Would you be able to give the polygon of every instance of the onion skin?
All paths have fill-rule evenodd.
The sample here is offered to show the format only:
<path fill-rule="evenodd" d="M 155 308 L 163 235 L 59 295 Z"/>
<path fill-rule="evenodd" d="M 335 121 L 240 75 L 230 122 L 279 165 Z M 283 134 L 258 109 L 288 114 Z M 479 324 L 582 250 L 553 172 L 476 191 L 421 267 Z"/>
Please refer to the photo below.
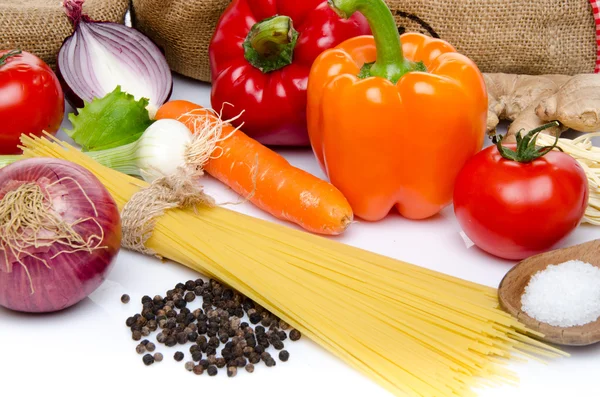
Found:
<path fill-rule="evenodd" d="M 31 279 L 21 264 L 13 262 L 11 273 L 7 272 L 7 264 L 4 252 L 0 251 L 0 305 L 14 311 L 37 313 L 58 311 L 78 303 L 99 287 L 106 278 L 114 263 L 114 259 L 120 248 L 121 238 L 121 225 L 119 211 L 115 202 L 108 192 L 94 175 L 82 167 L 67 161 L 54 159 L 38 158 L 19 161 L 0 170 L 0 201 L 7 192 L 6 184 L 12 181 L 35 182 L 47 179 L 51 183 L 61 180 L 56 186 L 56 190 L 60 189 L 68 194 L 58 194 L 58 202 L 64 204 L 63 210 L 59 210 L 65 220 L 69 222 L 93 216 L 105 232 L 100 248 L 90 251 L 83 251 L 61 254 L 53 260 L 49 258 L 65 248 L 54 243 L 46 252 L 36 252 L 37 256 L 46 260 L 50 268 L 46 267 L 42 262 L 29 256 L 22 257 L 22 262 L 27 266 Z M 73 228 L 84 238 L 100 231 L 93 222 L 85 222 Z M 72 181 L 64 178 L 72 178 L 80 184 L 86 194 Z M 85 195 L 94 203 L 98 216 L 96 217 L 92 206 Z"/>

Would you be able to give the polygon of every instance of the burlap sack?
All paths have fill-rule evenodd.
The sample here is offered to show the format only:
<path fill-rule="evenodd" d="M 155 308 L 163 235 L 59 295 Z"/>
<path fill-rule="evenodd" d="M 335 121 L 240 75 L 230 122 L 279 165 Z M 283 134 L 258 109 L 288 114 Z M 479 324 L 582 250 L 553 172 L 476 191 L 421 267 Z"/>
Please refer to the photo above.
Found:
<path fill-rule="evenodd" d="M 461 52 L 472 58 L 484 72 L 496 72 L 530 74 L 569 74 L 593 72 L 597 55 L 596 30 L 592 9 L 588 0 L 386 0 L 395 15 L 400 32 L 418 31 L 447 40 Z M 133 0 L 133 24 L 164 48 L 167 59 L 173 70 L 187 76 L 206 81 L 210 79 L 207 49 L 219 16 L 228 4 L 230 0 Z"/>
<path fill-rule="evenodd" d="M 73 27 L 63 9 L 61 0 L 0 0 L 0 49 L 13 49 L 17 48 L 35 54 L 47 63 L 53 68 L 55 67 L 57 54 L 65 38 L 73 32 Z M 129 0 L 86 0 L 83 7 L 85 13 L 95 20 L 123 23 L 129 4 Z"/>

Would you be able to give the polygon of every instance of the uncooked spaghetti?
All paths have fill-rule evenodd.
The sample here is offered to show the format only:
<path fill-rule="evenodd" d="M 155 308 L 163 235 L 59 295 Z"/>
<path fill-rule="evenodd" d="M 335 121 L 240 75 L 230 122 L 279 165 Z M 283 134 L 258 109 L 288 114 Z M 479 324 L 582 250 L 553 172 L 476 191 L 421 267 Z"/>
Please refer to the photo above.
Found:
<path fill-rule="evenodd" d="M 266 308 L 348 363 L 367 374 L 396 395 L 423 396 L 474 396 L 471 387 L 517 381 L 516 377 L 505 367 L 508 359 L 539 356 L 556 357 L 563 353 L 532 338 L 535 334 L 499 308 L 495 289 L 487 287 L 339 243 L 335 241 L 245 215 L 218 206 L 192 209 L 171 209 L 161 216 L 147 245 L 154 252 L 228 284 Z M 94 173 L 111 193 L 121 209 L 133 195 L 148 184 L 100 165 L 74 148 L 42 138 L 23 138 L 26 156 L 62 158 L 79 164 Z"/>
<path fill-rule="evenodd" d="M 574 139 L 559 138 L 556 146 L 577 160 L 579 164 L 583 167 L 588 179 L 589 191 L 589 199 L 583 220 L 583 222 L 595 225 L 600 225 L 600 148 L 593 145 L 592 138 L 596 137 L 600 137 L 600 132 L 584 134 Z M 536 142 L 541 146 L 552 146 L 557 138 L 544 134 L 539 134 Z"/>

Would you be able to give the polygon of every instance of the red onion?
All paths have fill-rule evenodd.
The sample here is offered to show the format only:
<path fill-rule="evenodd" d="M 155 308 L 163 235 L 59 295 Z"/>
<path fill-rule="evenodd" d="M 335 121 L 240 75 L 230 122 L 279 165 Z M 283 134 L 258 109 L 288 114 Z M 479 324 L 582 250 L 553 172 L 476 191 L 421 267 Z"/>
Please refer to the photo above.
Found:
<path fill-rule="evenodd" d="M 121 229 L 119 212 L 116 204 L 108 192 L 95 176 L 81 166 L 62 160 L 37 158 L 18 161 L 0 170 L 0 305 L 13 310 L 27 312 L 52 312 L 71 306 L 85 298 L 103 282 L 120 247 Z"/>
<path fill-rule="evenodd" d="M 169 99 L 172 89 L 172 76 L 166 60 L 159 48 L 147 37 L 135 29 L 116 23 L 94 21 L 82 13 L 83 0 L 64 0 L 65 9 L 75 28 L 74 33 L 65 40 L 59 52 L 57 62 L 57 71 L 69 103 L 77 108 L 82 108 L 83 101 L 91 102 L 93 98 L 100 98 L 113 91 L 117 86 L 121 86 L 122 90 L 132 95 L 137 99 L 147 98 L 151 109 L 156 109 Z"/>

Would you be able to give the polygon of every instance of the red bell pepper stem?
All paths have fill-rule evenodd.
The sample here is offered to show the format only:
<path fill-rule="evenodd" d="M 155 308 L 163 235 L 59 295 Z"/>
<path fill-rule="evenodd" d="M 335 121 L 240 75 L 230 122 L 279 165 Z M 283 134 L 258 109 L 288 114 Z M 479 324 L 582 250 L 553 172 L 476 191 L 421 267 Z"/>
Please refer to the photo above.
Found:
<path fill-rule="evenodd" d="M 292 63 L 294 49 L 296 45 L 298 37 L 298 33 L 293 27 L 293 23 L 290 17 L 286 16 L 274 16 L 257 23 L 252 27 L 243 45 L 245 53 L 246 60 L 255 67 L 265 73 L 280 69 Z"/>
<path fill-rule="evenodd" d="M 401 42 L 395 21 L 391 12 L 383 0 L 328 0 L 329 6 L 343 18 L 350 18 L 355 12 L 359 12 L 364 15 L 368 22 L 374 37 L 377 51 L 377 59 L 375 63 L 371 65 L 364 65 L 369 68 L 362 71 L 360 75 L 365 77 L 374 76 L 385 78 L 395 83 L 405 74 L 412 71 L 426 71 L 422 62 L 413 62 L 404 58 Z"/>
<path fill-rule="evenodd" d="M 21 50 L 17 49 L 18 50 L 13 50 L 8 52 L 1 57 L 0 58 L 0 67 L 4 65 L 8 59 L 8 58 L 21 54 L 22 52 Z"/>

